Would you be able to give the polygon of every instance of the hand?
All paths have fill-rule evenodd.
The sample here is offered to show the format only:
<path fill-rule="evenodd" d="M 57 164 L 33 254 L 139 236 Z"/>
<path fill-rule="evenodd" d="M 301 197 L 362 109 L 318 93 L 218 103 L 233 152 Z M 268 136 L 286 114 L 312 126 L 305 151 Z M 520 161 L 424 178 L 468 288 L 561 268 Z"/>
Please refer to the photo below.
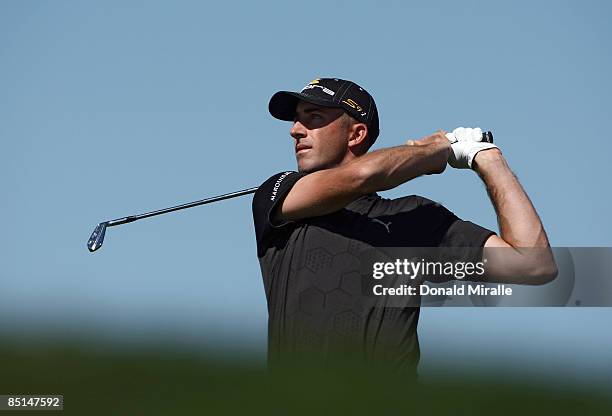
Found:
<path fill-rule="evenodd" d="M 418 140 L 407 140 L 406 145 L 412 146 L 410 145 L 420 146 L 433 144 L 437 144 L 443 147 L 450 147 L 450 142 L 445 131 L 439 130 L 431 135 Z"/>
<path fill-rule="evenodd" d="M 449 156 L 448 163 L 453 167 L 459 169 L 464 169 L 473 168 L 473 164 L 476 154 L 484 150 L 493 149 L 498 149 L 498 147 L 492 143 L 482 142 L 482 130 L 479 128 L 465 128 L 461 127 L 456 129 L 451 133 L 446 134 L 447 139 L 452 143 L 451 146 L 452 150 Z"/>
<path fill-rule="evenodd" d="M 439 130 L 433 134 L 425 137 L 419 140 L 408 140 L 406 143 L 407 146 L 413 146 L 422 147 L 428 156 L 429 163 L 431 163 L 431 171 L 425 174 L 437 174 L 441 173 L 445 170 L 449 156 L 451 152 L 451 144 L 449 140 L 446 136 L 446 131 Z"/>
<path fill-rule="evenodd" d="M 447 133 L 446 136 L 452 143 L 459 141 L 469 141 L 480 142 L 482 139 L 482 130 L 478 127 L 474 128 L 470 128 L 458 127 L 451 133 Z"/>

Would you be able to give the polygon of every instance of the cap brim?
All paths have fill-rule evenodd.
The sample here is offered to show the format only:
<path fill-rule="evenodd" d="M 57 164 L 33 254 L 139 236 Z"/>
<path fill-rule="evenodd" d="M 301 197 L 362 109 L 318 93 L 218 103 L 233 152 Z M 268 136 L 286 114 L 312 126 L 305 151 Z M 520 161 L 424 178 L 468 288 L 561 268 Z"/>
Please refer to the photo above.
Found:
<path fill-rule="evenodd" d="M 321 99 L 300 93 L 288 91 L 279 91 L 272 96 L 269 103 L 269 111 L 272 116 L 283 121 L 293 121 L 295 118 L 296 109 L 299 101 L 304 101 L 313 104 L 326 107 L 339 107 L 338 105 L 328 100 Z"/>

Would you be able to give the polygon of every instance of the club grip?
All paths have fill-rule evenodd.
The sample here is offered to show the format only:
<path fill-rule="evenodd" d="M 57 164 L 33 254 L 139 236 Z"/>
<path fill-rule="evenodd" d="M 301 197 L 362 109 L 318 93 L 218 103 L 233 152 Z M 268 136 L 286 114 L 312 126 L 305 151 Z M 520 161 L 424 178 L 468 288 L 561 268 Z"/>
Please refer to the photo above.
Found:
<path fill-rule="evenodd" d="M 493 142 L 493 135 L 491 131 L 486 131 L 488 132 L 483 132 L 482 138 L 482 142 L 494 143 Z"/>

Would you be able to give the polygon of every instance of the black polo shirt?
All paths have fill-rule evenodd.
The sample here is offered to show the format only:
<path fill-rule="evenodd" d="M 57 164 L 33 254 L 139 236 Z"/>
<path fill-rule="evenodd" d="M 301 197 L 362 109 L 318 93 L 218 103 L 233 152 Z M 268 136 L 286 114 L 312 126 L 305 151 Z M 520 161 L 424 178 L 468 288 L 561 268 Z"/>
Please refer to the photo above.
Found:
<path fill-rule="evenodd" d="M 253 211 L 258 253 L 269 311 L 268 340 L 269 360 L 297 357 L 303 352 L 314 353 L 327 359 L 337 352 L 371 360 L 391 363 L 396 369 L 414 371 L 419 358 L 419 348 L 417 336 L 419 307 L 387 307 L 380 299 L 364 295 L 365 273 L 363 267 L 365 260 L 372 258 L 372 250 L 379 247 L 451 247 L 455 261 L 459 260 L 476 262 L 482 260 L 482 248 L 487 238 L 494 233 L 468 221 L 463 221 L 441 205 L 425 198 L 415 195 L 389 200 L 372 193 L 357 199 L 338 211 L 328 215 L 281 223 L 272 223 L 273 213 L 297 181 L 306 174 L 289 171 L 273 175 L 260 186 L 253 199 Z"/>

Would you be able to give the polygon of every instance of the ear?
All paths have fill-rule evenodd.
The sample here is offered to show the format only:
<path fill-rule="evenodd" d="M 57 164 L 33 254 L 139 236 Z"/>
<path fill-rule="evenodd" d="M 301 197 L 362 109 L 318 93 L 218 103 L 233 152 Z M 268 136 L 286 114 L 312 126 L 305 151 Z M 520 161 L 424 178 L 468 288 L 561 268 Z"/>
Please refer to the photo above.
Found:
<path fill-rule="evenodd" d="M 367 139 L 366 141 L 368 130 L 366 124 L 362 123 L 354 123 L 349 129 L 349 138 L 348 145 L 351 150 L 356 151 L 361 147 L 365 146 Z"/>

